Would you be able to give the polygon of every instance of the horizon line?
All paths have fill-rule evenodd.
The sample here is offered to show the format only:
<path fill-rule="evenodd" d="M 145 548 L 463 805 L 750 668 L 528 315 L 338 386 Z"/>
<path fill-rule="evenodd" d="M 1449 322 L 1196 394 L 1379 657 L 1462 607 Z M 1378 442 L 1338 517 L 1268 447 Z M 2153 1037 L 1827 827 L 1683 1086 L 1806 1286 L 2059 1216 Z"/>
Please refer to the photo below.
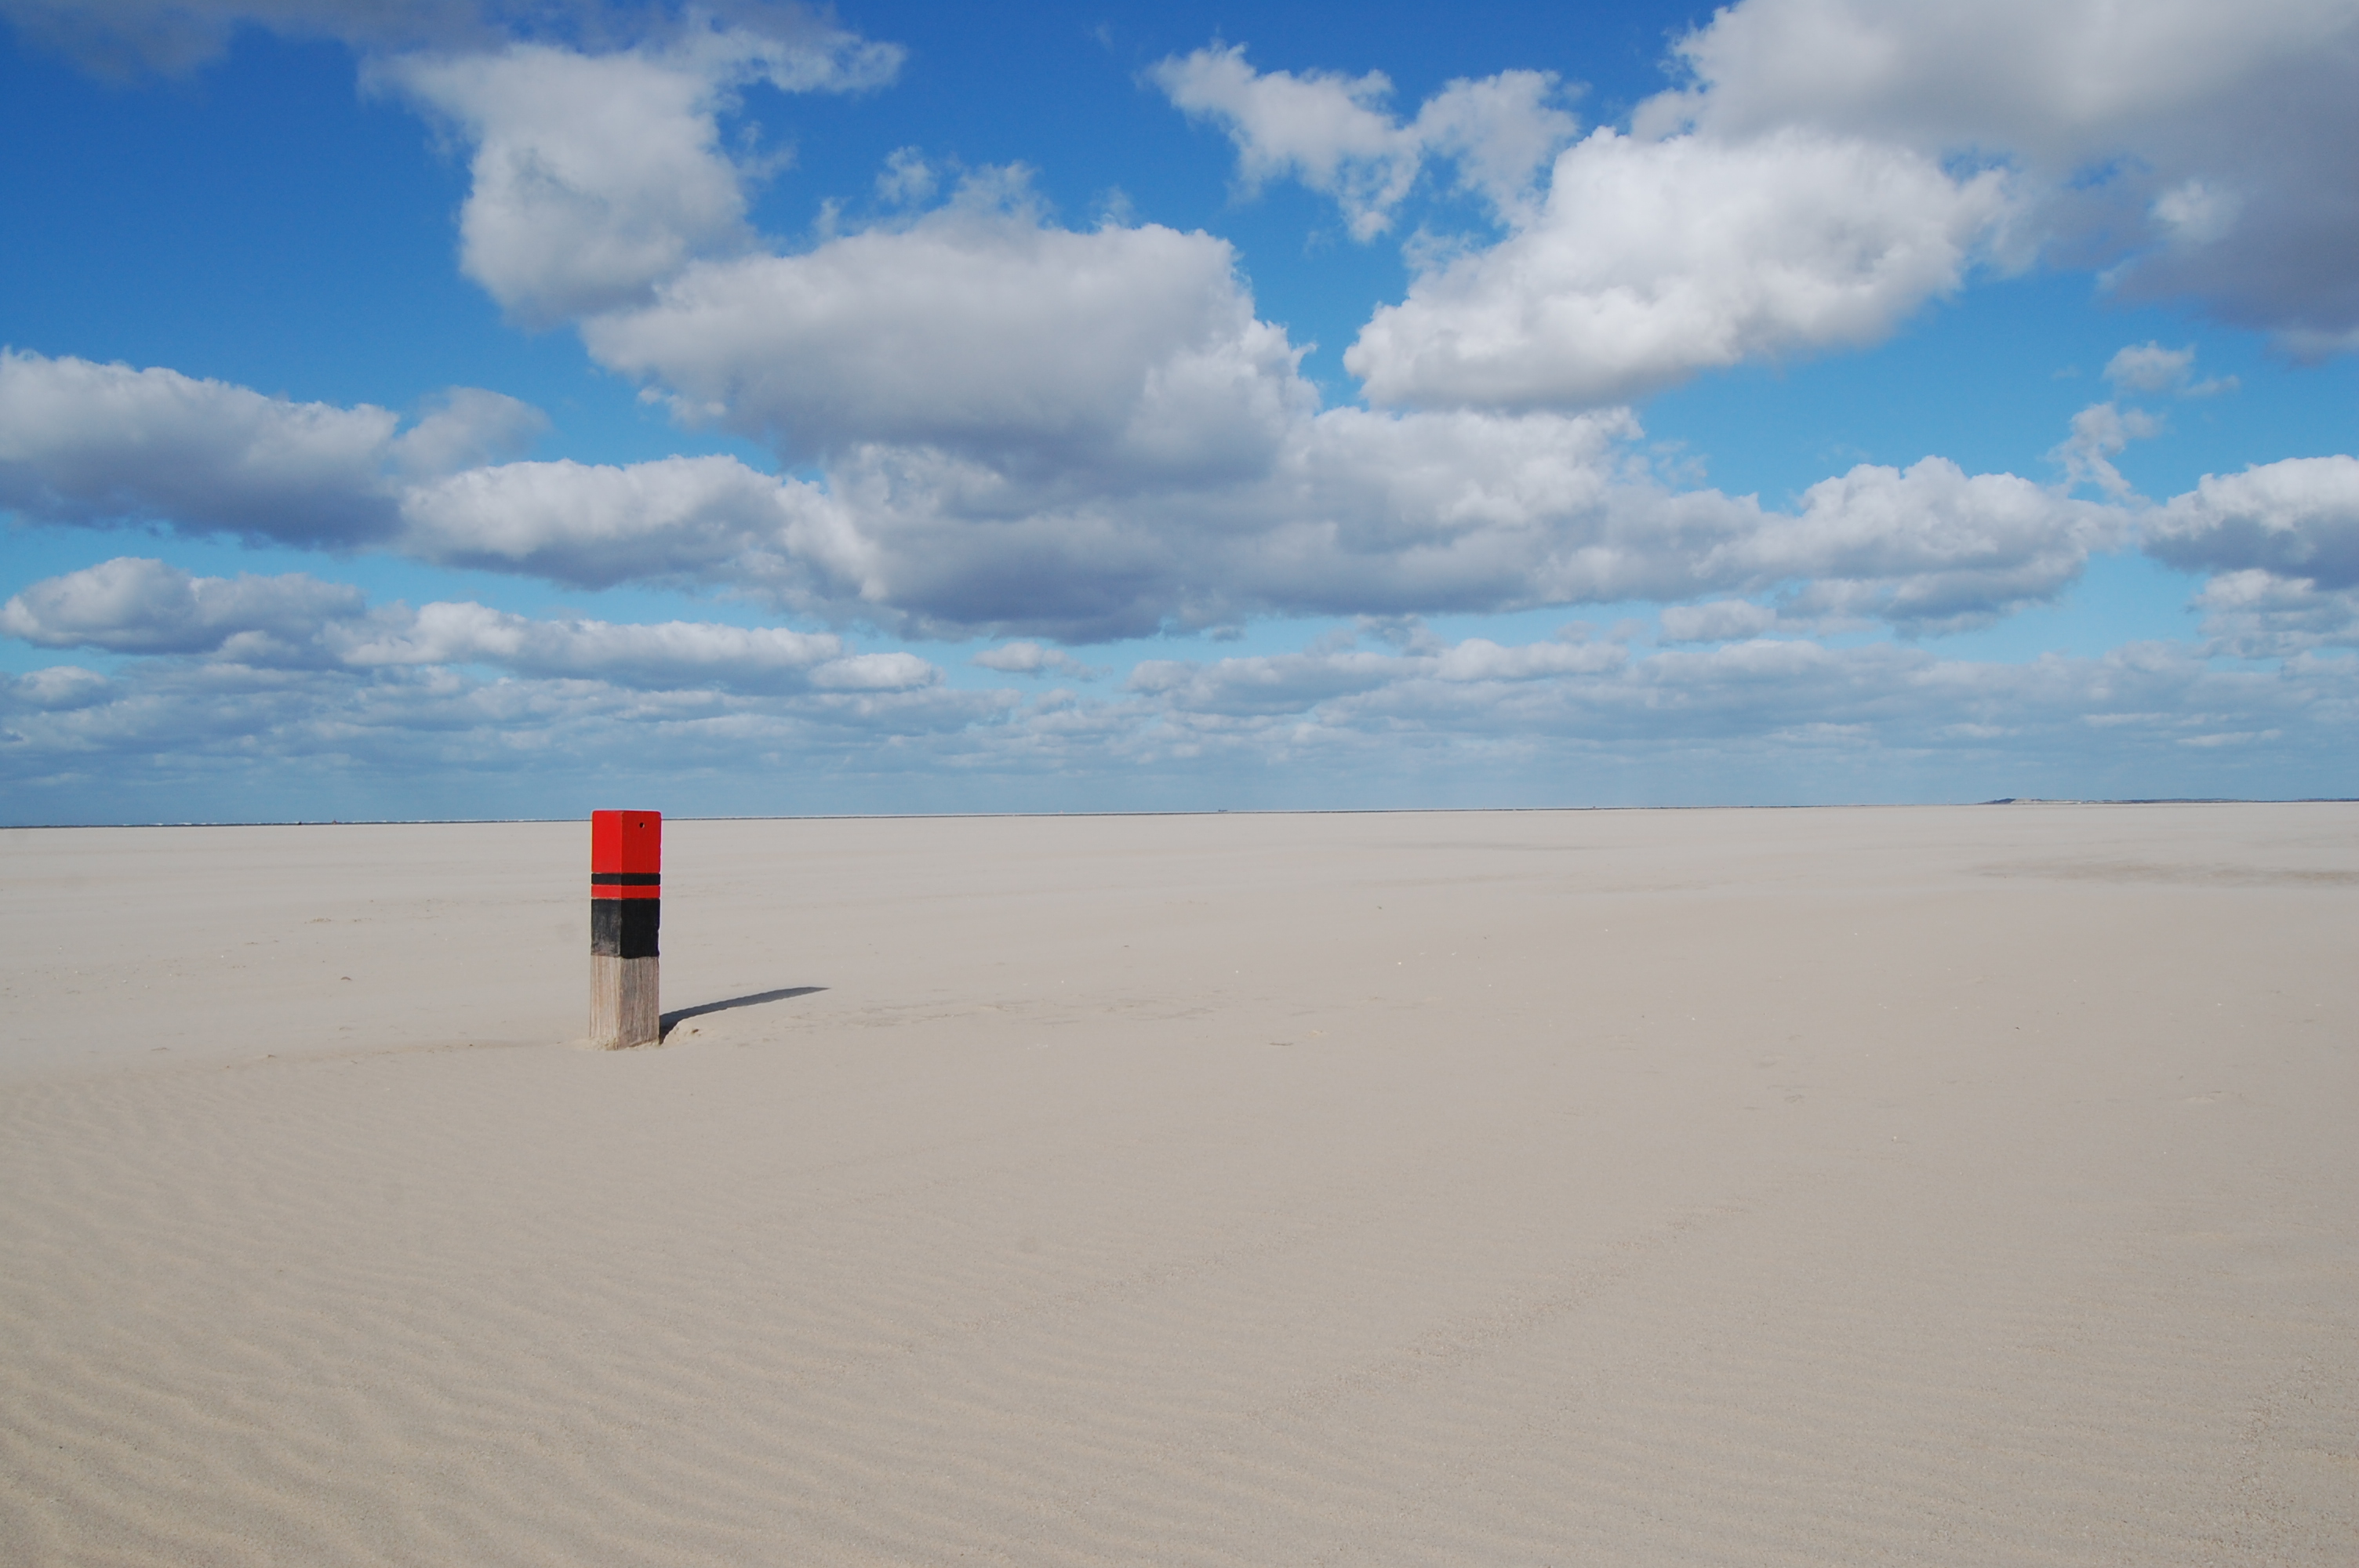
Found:
<path fill-rule="evenodd" d="M 1021 812 L 1017 811 L 677 815 L 666 818 L 677 822 L 886 821 L 1170 817 L 1225 816 L 1439 815 L 1643 811 L 1908 810 L 1999 806 L 2116 806 L 2359 804 L 2359 796 L 2245 797 L 2007 797 L 1967 801 L 1925 802 L 1856 801 L 1843 802 L 1490 806 L 1267 807 Z M 62 830 L 115 828 L 412 826 L 519 826 L 587 822 L 585 816 L 463 818 L 365 818 L 82 822 L 0 824 L 0 831 Z"/>

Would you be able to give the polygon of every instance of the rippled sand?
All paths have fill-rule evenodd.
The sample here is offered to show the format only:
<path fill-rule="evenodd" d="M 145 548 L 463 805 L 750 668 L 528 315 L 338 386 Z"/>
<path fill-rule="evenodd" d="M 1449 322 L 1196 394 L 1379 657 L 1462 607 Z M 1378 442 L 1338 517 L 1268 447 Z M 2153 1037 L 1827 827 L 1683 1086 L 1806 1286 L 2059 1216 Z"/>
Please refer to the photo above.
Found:
<path fill-rule="evenodd" d="M 0 1560 L 11 1563 L 2324 1563 L 2359 1556 L 2359 807 L 2034 807 L 669 824 L 664 938 L 667 1005 L 710 1005 L 654 1050 L 585 1052 L 586 828 L 579 825 L 0 832 Z"/>

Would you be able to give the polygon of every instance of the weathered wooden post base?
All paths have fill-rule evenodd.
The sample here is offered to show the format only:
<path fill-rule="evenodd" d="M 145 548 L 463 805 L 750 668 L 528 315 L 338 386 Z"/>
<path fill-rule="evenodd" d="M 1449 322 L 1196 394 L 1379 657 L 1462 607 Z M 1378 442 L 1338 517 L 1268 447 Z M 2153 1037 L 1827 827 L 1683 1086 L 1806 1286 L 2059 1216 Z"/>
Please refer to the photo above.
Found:
<path fill-rule="evenodd" d="M 658 973 L 659 957 L 628 957 L 592 953 L 590 1035 L 592 1044 L 603 1049 L 618 1049 L 658 1041 L 661 1033 Z"/>
<path fill-rule="evenodd" d="M 592 860 L 591 915 L 592 981 L 590 1041 L 595 1047 L 615 1049 L 656 1043 L 661 1039 L 658 940 L 660 912 L 660 813 L 640 811 L 601 811 L 592 813 Z"/>

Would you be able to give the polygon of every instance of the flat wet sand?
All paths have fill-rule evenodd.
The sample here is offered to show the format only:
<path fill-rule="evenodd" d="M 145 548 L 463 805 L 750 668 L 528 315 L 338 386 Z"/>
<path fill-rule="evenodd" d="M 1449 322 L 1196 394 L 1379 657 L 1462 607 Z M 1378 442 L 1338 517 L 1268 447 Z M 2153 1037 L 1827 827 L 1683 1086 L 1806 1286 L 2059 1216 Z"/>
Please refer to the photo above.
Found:
<path fill-rule="evenodd" d="M 664 1003 L 705 1007 L 653 1050 L 586 1052 L 586 824 L 0 831 L 0 1561 L 15 1563 L 2351 1563 L 2359 1551 L 2359 806 L 2289 805 L 668 823 Z"/>

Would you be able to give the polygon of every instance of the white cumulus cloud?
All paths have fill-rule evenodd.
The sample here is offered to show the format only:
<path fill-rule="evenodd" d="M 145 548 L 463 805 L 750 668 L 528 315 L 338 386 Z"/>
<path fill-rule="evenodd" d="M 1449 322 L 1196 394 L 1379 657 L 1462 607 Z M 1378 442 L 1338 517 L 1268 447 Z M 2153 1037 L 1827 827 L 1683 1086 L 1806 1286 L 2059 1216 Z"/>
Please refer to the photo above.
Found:
<path fill-rule="evenodd" d="M 398 531 L 402 481 L 438 472 L 445 462 L 469 462 L 511 452 L 542 428 L 539 413 L 509 397 L 478 389 L 454 389 L 407 433 L 394 412 L 366 405 L 349 407 L 270 397 L 234 384 L 175 373 L 0 349 L 0 504 L 40 521 L 82 524 L 168 522 L 186 531 L 223 533 L 310 546 L 352 546 L 384 540 Z"/>
<path fill-rule="evenodd" d="M 1310 396 L 1282 330 L 1256 319 L 1227 242 L 1152 225 L 1078 232 L 1044 224 L 1027 211 L 953 203 L 910 226 L 846 234 L 799 255 L 756 255 L 695 265 L 662 287 L 653 305 L 591 319 L 584 339 L 603 362 L 668 387 L 686 417 L 744 431 L 799 458 L 879 444 L 936 448 L 1011 468 L 1168 479 L 1265 460 L 1273 427 Z"/>
<path fill-rule="evenodd" d="M 1524 681 L 1576 674 L 1592 674 L 1616 669 L 1626 662 L 1626 652 L 1620 644 L 1561 640 L 1511 646 L 1474 636 L 1433 654 L 1430 667 L 1432 676 L 1448 682 Z"/>
<path fill-rule="evenodd" d="M 1099 673 L 1068 653 L 1028 641 L 1017 641 L 975 654 L 970 663 L 998 673 L 1039 676 L 1055 674 L 1083 680 L 1093 679 Z"/>
<path fill-rule="evenodd" d="M 2335 456 L 2279 460 L 2227 476 L 2204 475 L 2194 491 L 2177 497 L 2142 521 L 2147 552 L 2171 565 L 2189 569 L 2222 572 L 2259 570 L 2285 579 L 2306 579 L 2332 590 L 2359 587 L 2359 458 Z"/>
<path fill-rule="evenodd" d="M 194 656 L 224 665 L 364 671 L 414 666 L 486 665 L 529 678 L 594 680 L 634 690 L 697 688 L 758 693 L 900 691 L 936 685 L 943 678 L 938 666 L 908 652 L 851 654 L 835 635 L 707 622 L 616 623 L 592 619 L 539 620 L 464 600 L 369 609 L 358 589 L 297 575 L 208 579 L 151 558 L 120 557 L 34 584 L 0 605 L 0 633 L 45 647 Z"/>
<path fill-rule="evenodd" d="M 2103 374 L 2121 390 L 2149 393 L 2169 392 L 2188 381 L 2195 355 L 2192 347 L 2169 351 L 2151 340 L 2147 344 L 2127 346 L 2117 351 L 2105 365 Z"/>
<path fill-rule="evenodd" d="M 813 686 L 834 690 L 875 691 L 898 690 L 936 684 L 943 678 L 938 665 L 907 651 L 851 655 L 829 662 L 814 671 L 811 678 Z"/>
<path fill-rule="evenodd" d="M 0 503 L 45 520 L 76 522 L 172 520 L 189 526 L 310 543 L 364 539 L 383 535 L 394 526 L 394 489 L 385 473 L 399 420 L 385 408 L 291 403 L 215 381 L 190 378 L 167 369 L 139 369 L 0 350 Z"/>
<path fill-rule="evenodd" d="M 0 632 L 45 647 L 88 647 L 120 653 L 211 654 L 241 638 L 263 637 L 289 643 L 310 643 L 327 622 L 357 617 L 365 607 L 359 589 L 295 573 L 274 577 L 199 578 L 155 558 L 118 557 L 86 569 L 35 583 L 0 605 Z"/>
<path fill-rule="evenodd" d="M 2065 469 L 2067 487 L 2093 482 L 2108 496 L 2117 500 L 2130 497 L 2133 488 L 2111 460 L 2125 449 L 2129 440 L 2153 438 L 2161 431 L 2161 423 L 2151 415 L 2135 407 L 2125 409 L 2110 402 L 2088 406 L 2076 413 L 2071 423 L 2071 435 L 2049 454 Z"/>
<path fill-rule="evenodd" d="M 1993 170 L 1957 178 L 1921 154 L 1867 142 L 1788 130 L 1736 144 L 1687 135 L 1648 142 L 1607 128 L 1558 155 L 1545 204 L 1528 223 L 1495 246 L 1467 254 L 1416 278 L 1403 302 L 1379 308 L 1343 358 L 1374 404 L 1527 408 L 1604 404 L 1638 396 L 1706 369 L 1875 341 L 1930 297 L 1952 290 L 2004 205 L 2003 178 Z"/>
<path fill-rule="evenodd" d="M 47 711 L 69 711 L 105 701 L 116 692 L 114 683 L 97 672 L 73 665 L 56 665 L 15 676 L 0 676 L 0 689 L 11 702 Z"/>
<path fill-rule="evenodd" d="M 781 37 L 692 19 L 678 35 L 622 50 L 596 55 L 543 44 L 516 43 L 495 52 L 404 56 L 382 65 L 380 78 L 453 121 L 474 146 L 472 188 L 461 216 L 462 268 L 521 320 L 537 327 L 641 300 L 650 287 L 698 256 L 747 249 L 754 241 L 745 223 L 745 172 L 721 147 L 718 117 L 737 89 L 759 79 L 788 92 L 862 91 L 891 80 L 902 51 L 830 27 Z"/>
<path fill-rule="evenodd" d="M 2193 377 L 2195 351 L 2191 346 L 2178 350 L 2166 349 L 2151 340 L 2144 345 L 2125 346 L 2109 360 L 2103 373 L 2120 391 L 2202 397 L 2236 390 L 2240 383 L 2234 375 L 2197 381 Z"/>
<path fill-rule="evenodd" d="M 844 663 L 840 639 L 777 628 L 746 628 L 705 622 L 617 623 L 591 620 L 539 621 L 470 602 L 439 602 L 421 607 L 414 615 L 385 614 L 348 630 L 336 647 L 341 662 L 352 665 L 490 665 L 525 676 L 601 680 L 629 687 L 665 689 L 702 685 L 734 690 L 793 690 L 821 682 L 828 669 Z"/>
<path fill-rule="evenodd" d="M 2282 658 L 2321 647 L 2359 647 L 2359 588 L 2323 589 L 2309 578 L 2286 578 L 2259 568 L 2224 572 L 2209 579 L 2193 602 L 2203 617 L 2203 629 L 2214 651 L 2244 658 Z"/>
<path fill-rule="evenodd" d="M 1805 616 L 1870 617 L 1918 633 L 1982 625 L 2012 609 L 2050 599 L 2077 579 L 2091 551 L 2118 545 L 2125 534 L 2125 514 L 2111 507 L 2068 498 L 2012 474 L 1968 474 L 1949 459 L 1927 458 L 1906 469 L 1865 464 L 1809 487 L 1798 513 L 1764 514 L 1760 524 L 1721 547 L 1711 563 L 1724 579 L 1747 589 L 1787 583 L 1786 612 Z"/>
<path fill-rule="evenodd" d="M 1633 124 L 1642 136 L 1686 131 L 1737 141 L 1803 127 L 1938 156 L 2005 160 L 2018 172 L 2017 250 L 2045 246 L 2064 262 L 2111 265 L 2114 287 L 2136 297 L 2188 297 L 2231 323 L 2273 330 L 2291 347 L 2332 345 L 2359 326 L 2359 282 L 2347 262 L 2359 242 L 2353 165 L 2359 136 L 2359 4 L 2352 0 L 2255 0 L 2230 7 L 2196 0 L 1994 0 L 1969 7 L 1929 0 L 1740 0 L 1676 46 L 1691 82 L 1641 107 Z"/>
<path fill-rule="evenodd" d="M 1726 642 L 1755 637 L 1777 625 L 1778 618 L 1776 610 L 1744 600 L 1714 600 L 1708 603 L 1665 607 L 1659 617 L 1665 642 L 1674 643 Z"/>
<path fill-rule="evenodd" d="M 805 571 L 856 573 L 863 550 L 822 491 L 810 483 L 765 475 L 727 456 L 667 458 L 631 465 L 591 465 L 568 460 L 484 466 L 406 490 L 395 545 L 405 553 L 439 563 L 520 572 L 574 586 L 606 587 L 627 581 L 707 581 L 734 577 L 753 561 L 792 557 Z"/>
<path fill-rule="evenodd" d="M 1501 213 L 1513 212 L 1526 200 L 1534 173 L 1578 128 L 1574 118 L 1550 103 L 1560 88 L 1554 73 L 1523 70 L 1451 81 L 1405 124 L 1386 108 L 1393 84 L 1382 71 L 1351 78 L 1335 72 L 1256 71 L 1240 46 L 1207 48 L 1160 61 L 1147 73 L 1177 108 L 1220 125 L 1237 148 L 1239 178 L 1249 191 L 1288 176 L 1337 199 L 1353 237 L 1364 241 L 1386 231 L 1430 157 L 1456 160 L 1459 185 L 1480 195 Z"/>

